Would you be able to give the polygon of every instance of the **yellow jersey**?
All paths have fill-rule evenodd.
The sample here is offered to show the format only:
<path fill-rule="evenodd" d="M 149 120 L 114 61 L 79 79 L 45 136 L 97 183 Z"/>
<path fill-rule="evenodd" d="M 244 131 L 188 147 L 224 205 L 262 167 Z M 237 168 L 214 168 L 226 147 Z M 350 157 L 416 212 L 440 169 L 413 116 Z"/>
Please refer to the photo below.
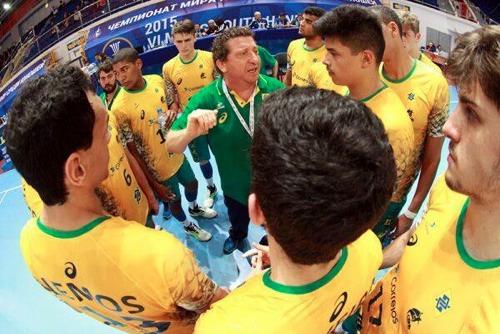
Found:
<path fill-rule="evenodd" d="M 108 162 L 109 175 L 96 190 L 96 192 L 105 210 L 113 216 L 119 216 L 132 221 L 136 221 L 144 225 L 146 224 L 149 208 L 148 202 L 146 197 L 139 185 L 129 164 L 123 145 L 123 140 L 120 138 L 114 114 L 109 114 L 108 130 L 110 133 L 110 139 L 108 144 L 109 156 L 109 164 Z"/>
<path fill-rule="evenodd" d="M 334 83 L 328 72 L 326 65 L 321 62 L 315 62 L 310 68 L 308 76 L 308 79 L 311 85 L 319 89 L 331 90 L 343 96 L 347 94 L 348 90 L 347 86 L 341 86 Z"/>
<path fill-rule="evenodd" d="M 21 250 L 24 260 L 36 281 L 45 289 L 70 307 L 112 327 L 129 333 L 191 333 L 197 316 L 196 312 L 206 307 L 215 294 L 216 286 L 198 267 L 192 253 L 171 234 L 153 230 L 139 224 L 116 217 L 101 217 L 74 231 L 59 231 L 48 227 L 38 218 L 31 219 L 23 228 L 20 239 Z"/>
<path fill-rule="evenodd" d="M 397 170 L 396 188 L 391 199 L 392 202 L 400 202 L 406 197 L 407 193 L 413 182 L 415 174 L 414 157 L 414 139 L 413 126 L 404 106 L 396 93 L 385 85 L 382 88 L 370 96 L 359 101 L 365 103 L 381 120 L 383 124 L 394 153 Z"/>
<path fill-rule="evenodd" d="M 436 184 L 431 193 L 428 208 L 422 221 L 409 241 L 399 264 L 379 282 L 363 304 L 362 333 L 470 333 L 481 334 L 500 333 L 500 259 L 489 261 L 479 261 L 471 257 L 464 246 L 462 238 L 463 222 L 469 201 L 466 196 L 455 192 L 448 188 L 442 177 Z"/>
<path fill-rule="evenodd" d="M 414 60 L 412 67 L 408 74 L 401 79 L 395 80 L 388 78 L 383 69 L 383 62 L 380 67 L 381 78 L 399 97 L 405 107 L 413 125 L 415 142 L 415 162 L 416 166 L 420 166 L 422 157 L 424 144 L 427 136 L 434 137 L 443 137 L 442 129 L 448 117 L 449 101 L 449 94 L 447 82 L 445 78 L 418 60 Z"/>
<path fill-rule="evenodd" d="M 422 52 L 421 51 L 419 58 L 417 59 L 430 67 L 436 71 L 437 73 L 442 74 L 442 71 L 440 67 L 435 63 L 426 55 Z"/>
<path fill-rule="evenodd" d="M 373 232 L 368 231 L 356 241 L 342 249 L 340 258 L 327 275 L 317 281 L 301 286 L 286 286 L 273 281 L 270 276 L 270 271 L 250 279 L 223 299 L 213 304 L 209 310 L 200 316 L 195 329 L 195 334 L 211 334 L 215 333 L 234 334 L 300 333 L 320 334 L 331 333 L 344 320 L 357 309 L 362 299 L 366 296 L 382 260 L 381 244 Z"/>
<path fill-rule="evenodd" d="M 34 188 L 33 188 L 26 182 L 24 178 L 21 178 L 21 183 L 23 194 L 24 199 L 32 217 L 39 217 L 43 208 L 43 203 L 40 197 Z"/>
<path fill-rule="evenodd" d="M 292 85 L 303 87 L 310 86 L 309 75 L 310 68 L 313 64 L 318 62 L 320 63 L 324 60 L 327 51 L 324 45 L 321 46 L 315 49 L 308 49 L 305 44 L 305 38 L 295 40 L 290 43 L 287 52 L 287 57 L 288 65 L 292 75 Z"/>
<path fill-rule="evenodd" d="M 188 62 L 184 62 L 179 55 L 171 59 L 163 65 L 162 71 L 164 80 L 172 83 L 178 94 L 181 110 L 185 108 L 190 98 L 202 88 L 212 81 L 214 80 L 214 65 L 211 51 L 196 50 L 196 54 L 192 60 Z"/>
<path fill-rule="evenodd" d="M 166 145 L 166 129 L 160 127 L 159 120 L 159 115 L 167 111 L 165 89 L 163 79 L 157 75 L 144 75 L 145 84 L 144 88 L 136 91 L 130 91 L 122 88 L 116 97 L 111 109 L 112 113 L 115 115 L 119 130 L 127 142 L 134 142 L 142 158 L 145 162 L 149 171 L 158 182 L 162 183 L 174 175 L 179 169 L 183 162 L 184 158 L 184 154 L 172 154 L 168 153 Z"/>

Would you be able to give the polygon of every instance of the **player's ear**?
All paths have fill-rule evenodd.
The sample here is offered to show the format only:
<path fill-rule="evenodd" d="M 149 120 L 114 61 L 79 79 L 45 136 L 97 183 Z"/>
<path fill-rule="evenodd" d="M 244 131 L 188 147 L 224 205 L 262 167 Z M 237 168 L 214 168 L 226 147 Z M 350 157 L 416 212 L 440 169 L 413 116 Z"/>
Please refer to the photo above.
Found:
<path fill-rule="evenodd" d="M 216 65 L 219 70 L 223 73 L 226 73 L 227 72 L 227 68 L 225 63 L 226 62 L 219 59 L 217 60 L 216 61 Z"/>
<path fill-rule="evenodd" d="M 368 50 L 363 50 L 365 51 L 362 51 L 361 61 L 362 63 L 362 67 L 365 68 L 371 65 L 375 62 L 375 57 L 372 51 Z"/>
<path fill-rule="evenodd" d="M 261 209 L 258 199 L 255 193 L 251 193 L 249 196 L 248 203 L 249 216 L 253 224 L 258 225 L 264 225 L 266 220 L 264 214 Z"/>
<path fill-rule="evenodd" d="M 143 63 L 141 59 L 139 58 L 138 58 L 135 63 L 138 68 L 142 70 Z"/>

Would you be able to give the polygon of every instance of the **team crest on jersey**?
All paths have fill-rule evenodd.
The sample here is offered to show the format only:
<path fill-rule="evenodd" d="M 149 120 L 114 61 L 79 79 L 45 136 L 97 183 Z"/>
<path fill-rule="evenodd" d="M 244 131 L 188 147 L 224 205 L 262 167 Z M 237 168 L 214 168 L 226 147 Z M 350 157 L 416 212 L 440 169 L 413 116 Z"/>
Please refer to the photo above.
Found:
<path fill-rule="evenodd" d="M 313 59 L 313 63 L 315 63 L 319 60 L 316 58 L 315 58 Z"/>
<path fill-rule="evenodd" d="M 418 238 L 417 234 L 413 234 L 410 238 L 407 243 L 408 246 L 413 246 L 418 242 Z"/>
<path fill-rule="evenodd" d="M 202 72 L 200 78 L 203 79 L 207 78 L 206 77 L 206 75 L 203 71 L 203 74 Z"/>
<path fill-rule="evenodd" d="M 182 82 L 182 78 L 179 78 L 177 81 L 177 85 L 180 85 Z"/>
<path fill-rule="evenodd" d="M 442 313 L 448 309 L 451 308 L 451 301 L 450 297 L 446 294 L 443 294 L 443 295 L 436 298 L 436 304 L 435 306 L 436 310 Z"/>
<path fill-rule="evenodd" d="M 422 322 L 422 314 L 418 309 L 414 308 L 411 308 L 407 313 L 407 325 L 408 329 L 410 329 L 412 325 L 413 322 L 415 322 L 418 324 L 421 320 Z"/>
<path fill-rule="evenodd" d="M 223 112 L 219 118 L 219 124 L 223 124 L 227 119 L 228 115 L 227 112 Z"/>
<path fill-rule="evenodd" d="M 409 101 L 413 101 L 415 98 L 415 94 L 413 93 L 409 93 L 408 95 L 408 99 Z"/>
<path fill-rule="evenodd" d="M 413 113 L 413 112 L 410 108 L 409 110 L 408 108 L 407 113 L 409 116 L 412 122 L 414 122 Z"/>

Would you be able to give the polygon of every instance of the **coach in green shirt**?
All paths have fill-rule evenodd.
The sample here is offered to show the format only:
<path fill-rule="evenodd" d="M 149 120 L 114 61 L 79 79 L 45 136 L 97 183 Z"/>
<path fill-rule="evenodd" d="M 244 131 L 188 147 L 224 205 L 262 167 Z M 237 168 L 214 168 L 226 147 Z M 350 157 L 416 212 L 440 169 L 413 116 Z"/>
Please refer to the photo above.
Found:
<path fill-rule="evenodd" d="M 247 203 L 250 187 L 251 172 L 250 151 L 254 126 L 263 98 L 270 93 L 285 86 L 279 81 L 270 77 L 259 75 L 260 61 L 252 32 L 247 28 L 237 27 L 226 30 L 214 40 L 212 52 L 217 69 L 222 75 L 192 97 L 182 115 L 173 125 L 167 136 L 167 147 L 170 152 L 182 152 L 192 140 L 196 146 L 196 138 L 205 135 L 217 162 L 231 226 L 229 238 L 224 242 L 224 253 L 229 254 L 242 245 L 242 241 L 247 237 L 249 219 Z"/>

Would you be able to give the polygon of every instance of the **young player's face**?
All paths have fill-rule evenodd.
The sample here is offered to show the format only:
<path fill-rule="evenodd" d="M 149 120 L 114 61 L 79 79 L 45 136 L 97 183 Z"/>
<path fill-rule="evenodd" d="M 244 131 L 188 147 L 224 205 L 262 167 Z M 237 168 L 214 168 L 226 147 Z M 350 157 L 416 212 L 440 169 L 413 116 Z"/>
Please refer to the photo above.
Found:
<path fill-rule="evenodd" d="M 485 96 L 479 84 L 475 84 L 469 89 L 459 89 L 459 104 L 444 126 L 444 133 L 450 140 L 448 166 L 445 177 L 448 184 L 452 189 L 465 194 L 483 198 L 494 195 L 498 196 L 500 184 L 500 110 L 494 103 Z"/>
<path fill-rule="evenodd" d="M 239 79 L 249 83 L 255 83 L 258 79 L 260 67 L 260 59 L 258 55 L 258 49 L 253 37 L 247 36 L 245 37 L 238 37 L 231 39 L 227 42 L 227 45 L 229 52 L 226 60 L 222 62 L 223 66 L 225 69 L 224 76 L 228 75 Z"/>
<path fill-rule="evenodd" d="M 325 40 L 325 46 L 327 50 L 327 53 L 323 62 L 327 68 L 330 76 L 336 84 L 348 86 L 359 77 L 358 73 L 361 68 L 361 51 L 357 54 L 353 54 L 350 48 L 341 43 L 341 41 L 337 38 L 327 37 Z"/>
<path fill-rule="evenodd" d="M 121 61 L 113 65 L 113 69 L 117 79 L 122 86 L 129 90 L 134 90 L 141 86 L 143 78 L 142 77 L 142 63 L 140 59 L 139 59 L 134 62 Z"/>
<path fill-rule="evenodd" d="M 108 177 L 108 166 L 109 158 L 108 143 L 110 138 L 110 134 L 108 130 L 108 115 L 102 101 L 93 93 L 87 93 L 87 97 L 95 113 L 95 119 L 93 131 L 93 139 L 91 147 L 89 149 L 82 153 L 82 160 L 87 166 L 87 170 L 89 177 L 89 185 L 93 187 L 97 186 Z"/>
<path fill-rule="evenodd" d="M 420 33 L 415 33 L 412 29 L 410 25 L 403 25 L 403 42 L 406 48 L 410 51 L 414 50 L 418 50 L 420 37 Z"/>
<path fill-rule="evenodd" d="M 173 39 L 174 44 L 176 47 L 181 57 L 188 57 L 192 55 L 195 49 L 194 46 L 195 42 L 195 38 L 194 34 L 184 33 L 176 33 L 178 34 L 174 34 Z"/>
<path fill-rule="evenodd" d="M 107 73 L 103 71 L 101 71 L 99 75 L 99 83 L 100 85 L 107 94 L 112 93 L 115 89 L 117 84 L 116 83 L 116 77 L 113 71 L 111 71 Z"/>
<path fill-rule="evenodd" d="M 307 14 L 303 14 L 303 15 L 300 21 L 299 30 L 299 34 L 303 36 L 304 37 L 311 37 L 316 36 L 313 29 L 313 24 L 318 18 L 319 17 L 313 15 Z"/>

